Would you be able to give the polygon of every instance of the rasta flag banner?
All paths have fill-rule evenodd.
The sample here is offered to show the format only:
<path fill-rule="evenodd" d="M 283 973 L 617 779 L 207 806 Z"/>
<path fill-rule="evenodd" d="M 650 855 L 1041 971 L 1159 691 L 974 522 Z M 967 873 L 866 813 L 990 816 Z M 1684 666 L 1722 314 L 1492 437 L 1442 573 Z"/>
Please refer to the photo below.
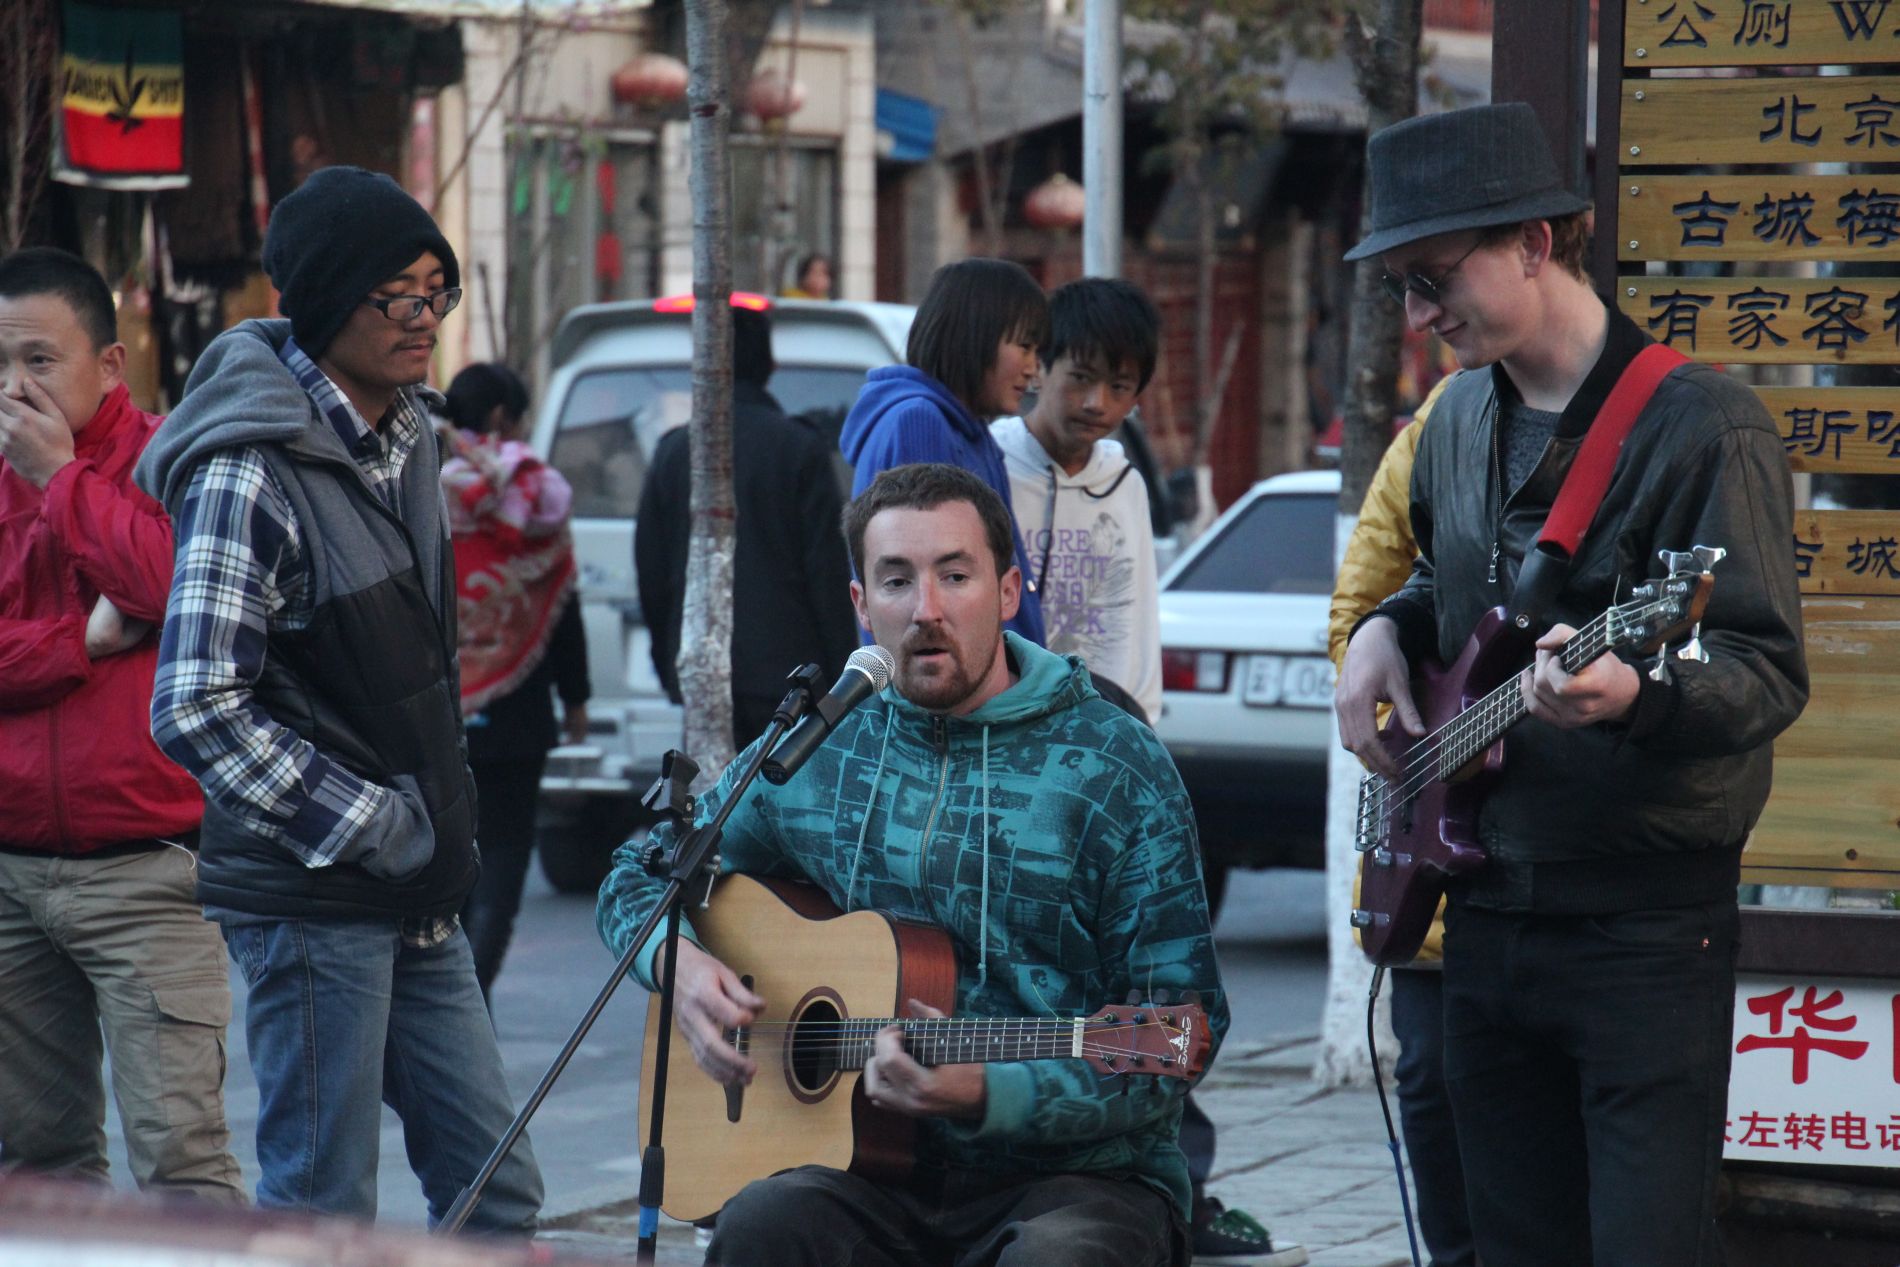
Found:
<path fill-rule="evenodd" d="M 109 9 L 67 0 L 63 6 L 59 163 L 56 178 L 67 183 L 105 188 L 143 190 L 179 187 L 188 183 L 183 156 L 184 85 L 181 17 L 177 11 Z"/>

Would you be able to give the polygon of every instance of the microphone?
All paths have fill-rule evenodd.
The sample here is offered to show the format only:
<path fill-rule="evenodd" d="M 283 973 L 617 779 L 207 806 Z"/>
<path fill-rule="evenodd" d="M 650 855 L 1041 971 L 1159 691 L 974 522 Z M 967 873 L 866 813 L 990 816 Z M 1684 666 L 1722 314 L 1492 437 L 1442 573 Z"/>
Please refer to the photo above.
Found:
<path fill-rule="evenodd" d="M 778 786 L 786 783 L 812 755 L 846 713 L 886 686 L 895 672 L 895 662 L 891 654 L 880 646 L 872 645 L 859 648 L 849 656 L 844 671 L 830 692 L 818 700 L 762 765 L 761 771 L 768 782 Z"/>

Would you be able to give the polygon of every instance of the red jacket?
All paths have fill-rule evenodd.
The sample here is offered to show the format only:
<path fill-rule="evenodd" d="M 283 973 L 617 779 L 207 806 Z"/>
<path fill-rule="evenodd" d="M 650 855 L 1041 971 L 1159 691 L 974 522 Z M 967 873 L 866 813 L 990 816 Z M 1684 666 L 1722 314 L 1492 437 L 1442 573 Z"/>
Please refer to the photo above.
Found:
<path fill-rule="evenodd" d="M 132 483 L 133 466 L 161 420 L 138 410 L 121 384 L 75 439 L 76 460 L 58 472 L 43 492 L 0 461 L 0 806 L 0 847 L 79 855 L 119 842 L 174 835 L 197 827 L 203 810 L 195 782 L 161 753 L 151 738 L 149 715 L 158 643 L 173 566 L 172 527 L 161 506 Z M 100 594 L 108 595 L 127 618 L 152 622 L 154 630 L 133 649 L 93 662 L 86 654 L 83 631 Z"/>

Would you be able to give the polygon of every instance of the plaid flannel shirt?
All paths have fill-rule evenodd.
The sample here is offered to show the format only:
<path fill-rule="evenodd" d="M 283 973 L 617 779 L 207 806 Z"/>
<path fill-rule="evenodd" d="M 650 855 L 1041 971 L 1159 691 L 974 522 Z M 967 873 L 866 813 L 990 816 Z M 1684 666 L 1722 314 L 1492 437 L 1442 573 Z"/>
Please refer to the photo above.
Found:
<path fill-rule="evenodd" d="M 180 546 L 155 686 L 153 713 L 155 738 L 199 780 L 207 796 L 234 810 L 258 838 L 281 844 L 308 867 L 330 866 L 394 793 L 355 775 L 266 713 L 250 692 L 263 667 L 269 634 L 306 629 L 314 612 L 310 564 L 288 496 L 254 448 L 237 448 L 214 454 L 192 474 L 175 531 Z M 429 423 L 410 392 L 399 393 L 379 434 L 293 340 L 287 340 L 279 356 L 352 455 L 372 489 L 393 510 L 398 509 L 400 475 Z M 411 946 L 432 947 L 455 932 L 457 918 L 403 919 L 401 936 Z"/>

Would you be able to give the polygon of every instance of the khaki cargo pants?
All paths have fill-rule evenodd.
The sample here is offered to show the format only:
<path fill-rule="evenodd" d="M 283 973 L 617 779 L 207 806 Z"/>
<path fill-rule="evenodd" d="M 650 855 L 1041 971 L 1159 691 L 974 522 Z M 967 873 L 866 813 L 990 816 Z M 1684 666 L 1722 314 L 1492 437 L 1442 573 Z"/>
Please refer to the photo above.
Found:
<path fill-rule="evenodd" d="M 189 1191 L 230 1202 L 246 1199 L 224 1116 L 225 1033 L 232 1007 L 222 938 L 194 897 L 195 856 L 181 847 L 168 846 L 102 858 L 68 858 L 0 852 L 0 1167 L 105 1178 L 108 1171 L 101 1044 L 111 1055 L 113 1093 L 123 1122 L 133 1177 L 139 1186 Z"/>

